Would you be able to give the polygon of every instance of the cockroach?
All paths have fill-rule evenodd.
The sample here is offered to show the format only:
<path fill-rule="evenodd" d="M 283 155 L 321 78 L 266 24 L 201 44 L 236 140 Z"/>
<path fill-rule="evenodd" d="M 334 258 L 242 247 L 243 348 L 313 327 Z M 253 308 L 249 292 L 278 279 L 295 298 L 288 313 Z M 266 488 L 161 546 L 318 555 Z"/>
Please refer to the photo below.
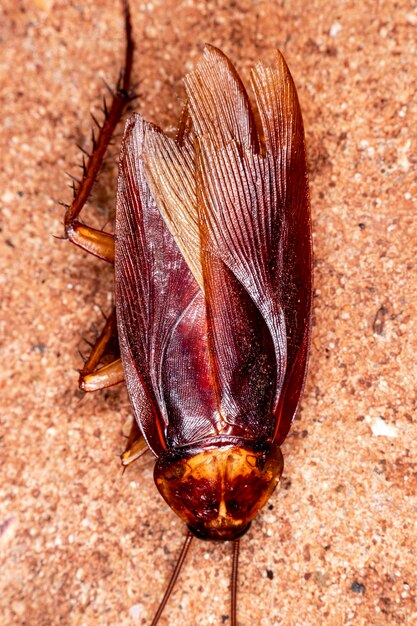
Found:
<path fill-rule="evenodd" d="M 252 519 L 275 490 L 283 469 L 282 445 L 299 405 L 305 379 L 311 330 L 312 277 L 312 240 L 303 124 L 295 86 L 283 56 L 278 52 L 271 68 L 257 62 L 250 75 L 256 106 L 251 105 L 246 89 L 233 65 L 219 49 L 207 45 L 197 68 L 185 77 L 186 102 L 176 138 L 170 137 L 135 113 L 127 122 L 120 154 L 115 235 L 93 229 L 79 221 L 79 214 L 89 195 L 114 130 L 133 94 L 130 84 L 133 50 L 129 8 L 125 1 L 126 51 L 123 74 L 97 138 L 93 137 L 92 153 L 84 164 L 83 177 L 65 214 L 66 237 L 83 249 L 115 265 L 115 306 L 81 373 L 81 387 L 89 392 L 125 380 L 135 420 L 122 463 L 129 464 L 149 448 L 156 458 L 153 478 L 161 495 L 189 529 L 167 591 L 151 624 L 156 625 L 172 590 L 193 537 L 233 542 L 231 597 L 231 624 L 235 626 L 239 538 L 248 531 Z M 99 366 L 110 342 L 117 335 L 121 357 L 103 367 Z"/>

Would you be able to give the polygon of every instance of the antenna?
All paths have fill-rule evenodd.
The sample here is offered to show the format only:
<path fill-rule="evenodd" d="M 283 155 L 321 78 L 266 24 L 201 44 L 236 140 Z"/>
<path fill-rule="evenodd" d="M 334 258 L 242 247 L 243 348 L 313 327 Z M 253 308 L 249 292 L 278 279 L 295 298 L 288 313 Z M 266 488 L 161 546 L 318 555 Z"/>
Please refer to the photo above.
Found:
<path fill-rule="evenodd" d="M 239 539 L 235 539 L 233 545 L 233 559 L 231 579 L 231 626 L 237 626 L 236 610 L 237 604 L 237 586 L 238 570 L 239 550 L 240 546 Z"/>
<path fill-rule="evenodd" d="M 151 626 L 156 626 L 168 601 L 168 600 L 175 585 L 194 535 L 189 531 L 185 539 L 181 552 L 179 556 L 170 580 L 162 600 L 156 613 L 153 619 Z M 235 625 L 232 621 L 232 626 L 236 626 Z"/>

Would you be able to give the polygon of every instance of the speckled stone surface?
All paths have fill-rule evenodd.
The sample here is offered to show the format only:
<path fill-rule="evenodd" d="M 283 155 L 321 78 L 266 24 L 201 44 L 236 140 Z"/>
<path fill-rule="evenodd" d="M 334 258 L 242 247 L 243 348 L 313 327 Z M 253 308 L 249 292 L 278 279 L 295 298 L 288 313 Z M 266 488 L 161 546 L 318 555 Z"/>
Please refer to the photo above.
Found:
<path fill-rule="evenodd" d="M 322 1 L 137 2 L 132 0 L 133 23 L 137 46 L 134 76 L 141 81 L 139 111 L 162 126 L 174 125 L 181 106 L 183 73 L 193 66 L 205 41 L 224 48 L 245 76 L 254 60 L 270 58 L 275 46 L 283 50 L 298 87 L 304 115 L 310 166 L 315 249 L 315 318 L 310 368 L 302 409 L 283 448 L 286 465 L 282 485 L 242 541 L 239 583 L 239 626 L 417 625 L 416 586 L 417 432 L 415 410 L 416 295 L 417 103 L 417 9 L 414 2 Z M 131 410 L 123 386 L 81 399 L 77 387 L 78 349 L 102 322 L 102 313 L 111 310 L 112 269 L 52 235 L 62 235 L 62 211 L 53 201 L 70 199 L 64 172 L 81 160 L 75 143 L 89 147 L 90 114 L 105 90 L 102 79 L 114 84 L 123 55 L 123 23 L 118 2 L 7 1 L 0 8 L 0 72 L 1 334 L 0 623 L 4 626 L 88 626 L 149 624 L 171 571 L 185 531 L 182 524 L 155 492 L 150 455 L 122 476 L 118 457 Z M 161 626 L 228 624 L 231 546 L 194 542 L 179 583 L 160 622 Z M 104 226 L 113 211 L 116 167 L 111 159 L 97 185 L 88 220 Z"/>

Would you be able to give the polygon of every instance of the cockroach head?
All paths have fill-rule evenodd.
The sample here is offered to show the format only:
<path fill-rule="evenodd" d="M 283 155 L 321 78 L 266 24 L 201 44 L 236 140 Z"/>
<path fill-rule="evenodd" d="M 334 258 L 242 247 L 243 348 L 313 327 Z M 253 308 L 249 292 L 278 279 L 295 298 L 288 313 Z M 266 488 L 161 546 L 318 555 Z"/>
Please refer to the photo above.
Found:
<path fill-rule="evenodd" d="M 155 467 L 155 482 L 161 494 L 169 505 L 199 538 L 219 540 L 234 540 L 245 533 L 257 512 L 266 502 L 277 485 L 283 469 L 283 458 L 278 445 L 268 444 L 255 445 L 251 442 L 236 439 L 233 443 L 221 441 L 211 441 L 209 446 L 191 446 L 164 453 L 158 460 Z"/>

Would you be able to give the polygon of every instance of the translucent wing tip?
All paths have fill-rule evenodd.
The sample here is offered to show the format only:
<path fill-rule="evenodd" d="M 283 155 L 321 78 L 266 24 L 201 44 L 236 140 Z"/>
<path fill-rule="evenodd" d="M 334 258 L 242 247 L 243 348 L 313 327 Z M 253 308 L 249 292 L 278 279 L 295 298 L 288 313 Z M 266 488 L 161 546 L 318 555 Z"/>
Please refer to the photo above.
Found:
<path fill-rule="evenodd" d="M 197 137 L 204 137 L 209 136 L 214 145 L 220 149 L 232 140 L 236 140 L 243 148 L 253 148 L 256 152 L 258 145 L 258 138 L 255 121 L 248 95 L 241 79 L 234 66 L 226 55 L 220 50 L 214 46 L 206 44 L 201 58 L 194 70 L 186 75 L 185 81 L 190 114 L 192 118 L 194 131 Z"/>

